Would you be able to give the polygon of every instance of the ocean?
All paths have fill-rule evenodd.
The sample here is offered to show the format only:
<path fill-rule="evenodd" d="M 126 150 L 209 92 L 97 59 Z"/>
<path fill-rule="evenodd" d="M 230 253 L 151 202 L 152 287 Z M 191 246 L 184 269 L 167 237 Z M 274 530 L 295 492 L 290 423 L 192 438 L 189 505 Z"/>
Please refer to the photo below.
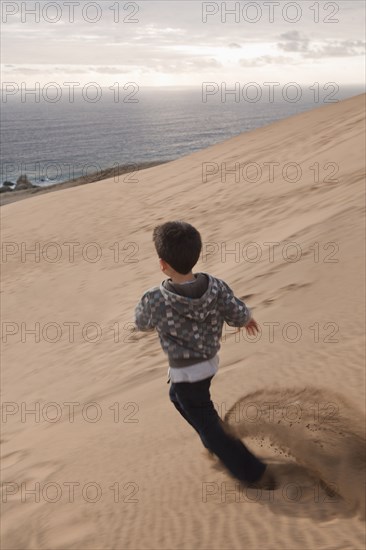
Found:
<path fill-rule="evenodd" d="M 86 94 L 76 93 L 74 102 L 70 101 L 69 90 L 63 90 L 57 102 L 48 89 L 45 98 L 41 92 L 38 97 L 29 95 L 22 98 L 21 93 L 6 97 L 2 94 L 1 110 L 2 120 L 1 131 L 0 184 L 9 181 L 15 183 L 20 174 L 26 174 L 33 184 L 47 186 L 118 165 L 137 164 L 144 162 L 173 160 L 234 136 L 263 126 L 295 114 L 363 93 L 363 86 L 345 86 L 335 92 L 331 86 L 327 91 L 319 87 L 319 98 L 315 98 L 314 89 L 302 87 L 301 99 L 289 91 L 285 100 L 281 89 L 277 89 L 274 97 L 270 98 L 269 90 L 263 89 L 261 98 L 254 102 L 255 94 L 242 90 L 237 95 L 228 93 L 218 84 L 216 90 L 203 101 L 202 88 L 146 88 L 137 90 L 127 89 L 117 98 L 114 91 L 107 88 L 102 90 L 99 99 L 88 89 Z"/>

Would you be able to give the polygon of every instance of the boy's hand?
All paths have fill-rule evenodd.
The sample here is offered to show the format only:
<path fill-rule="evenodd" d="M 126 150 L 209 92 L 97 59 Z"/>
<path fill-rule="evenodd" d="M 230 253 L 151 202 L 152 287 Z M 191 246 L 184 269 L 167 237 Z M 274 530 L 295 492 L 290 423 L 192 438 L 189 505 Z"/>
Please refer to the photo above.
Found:
<path fill-rule="evenodd" d="M 259 327 L 255 320 L 253 319 L 251 319 L 249 323 L 245 326 L 245 328 L 248 334 L 252 336 L 256 335 L 259 331 Z"/>

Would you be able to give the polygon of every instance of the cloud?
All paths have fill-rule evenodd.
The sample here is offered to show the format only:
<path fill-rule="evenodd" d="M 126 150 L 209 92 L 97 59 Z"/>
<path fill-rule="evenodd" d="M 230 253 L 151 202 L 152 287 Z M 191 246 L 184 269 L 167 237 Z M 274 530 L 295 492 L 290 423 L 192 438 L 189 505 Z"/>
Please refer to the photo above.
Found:
<path fill-rule="evenodd" d="M 297 31 L 291 31 L 280 35 L 282 41 L 278 43 L 278 49 L 289 52 L 302 53 L 304 58 L 312 58 L 314 59 L 330 57 L 349 57 L 363 55 L 365 52 L 365 42 L 358 40 L 326 40 L 320 43 L 310 45 L 310 41 L 307 37 L 302 35 Z"/>
<path fill-rule="evenodd" d="M 360 81 L 363 73 L 361 64 L 365 38 L 363 25 L 366 5 L 358 0 L 338 0 L 342 16 L 338 25 L 325 24 L 323 20 L 333 12 L 331 8 L 320 11 L 322 18 L 319 24 L 314 25 L 314 12 L 305 7 L 301 25 L 289 25 L 281 15 L 280 7 L 275 8 L 275 24 L 270 24 L 264 10 L 262 20 L 256 24 L 237 24 L 229 16 L 227 24 L 223 24 L 220 14 L 210 18 L 207 25 L 202 22 L 202 3 L 179 0 L 173 2 L 157 0 L 153 2 L 142 1 L 137 15 L 138 23 L 128 24 L 123 21 L 131 14 L 131 8 L 120 10 L 118 23 L 115 19 L 116 9 L 111 10 L 107 2 L 99 2 L 103 11 L 101 19 L 95 24 L 88 23 L 82 15 L 82 3 L 75 7 L 75 21 L 70 23 L 65 2 L 58 2 L 62 8 L 62 25 L 48 23 L 42 18 L 38 24 L 30 15 L 24 24 L 18 17 L 9 17 L 9 24 L 3 24 L 2 60 L 9 65 L 4 67 L 8 80 L 33 82 L 37 80 L 96 80 L 110 85 L 114 80 L 127 79 L 149 85 L 199 82 L 203 79 L 228 78 L 237 79 L 238 70 L 249 75 L 263 68 L 271 75 L 275 74 L 278 79 L 287 79 L 290 71 L 310 82 L 323 78 L 343 80 Z M 342 58 L 346 61 L 351 74 L 346 74 Z M 310 18 L 305 16 L 306 9 Z"/>
<path fill-rule="evenodd" d="M 289 31 L 289 32 L 281 34 L 280 37 L 283 41 L 283 42 L 278 43 L 278 48 L 284 51 L 293 52 L 304 52 L 308 51 L 309 45 L 310 40 L 304 36 L 301 36 L 298 31 Z"/>
<path fill-rule="evenodd" d="M 31 68 L 27 67 L 15 66 L 14 65 L 10 67 L 12 67 L 12 71 L 13 73 L 17 73 L 31 75 L 33 74 L 34 75 L 38 74 L 43 71 L 37 68 Z"/>
<path fill-rule="evenodd" d="M 364 55 L 365 53 L 365 43 L 360 40 L 354 41 L 348 40 L 344 40 L 346 41 L 329 42 L 319 47 L 313 49 L 305 53 L 304 57 L 313 59 L 327 57 L 350 57 Z"/>
<path fill-rule="evenodd" d="M 91 72 L 95 72 L 101 74 L 123 74 L 129 70 L 126 70 L 126 66 L 117 67 L 101 66 L 91 66 L 87 69 Z"/>
<path fill-rule="evenodd" d="M 205 58 L 201 57 L 183 58 L 177 59 L 172 59 L 168 60 L 163 58 L 154 60 L 154 62 L 149 64 L 147 68 L 151 71 L 156 71 L 164 73 L 175 73 L 179 74 L 183 73 L 187 73 L 203 72 L 207 70 L 218 69 L 223 65 L 213 58 Z"/>
<path fill-rule="evenodd" d="M 295 62 L 292 58 L 283 56 L 272 56 L 267 55 L 251 59 L 241 59 L 239 64 L 243 67 L 259 67 L 267 65 L 273 65 L 278 64 L 276 65 L 292 64 Z"/>

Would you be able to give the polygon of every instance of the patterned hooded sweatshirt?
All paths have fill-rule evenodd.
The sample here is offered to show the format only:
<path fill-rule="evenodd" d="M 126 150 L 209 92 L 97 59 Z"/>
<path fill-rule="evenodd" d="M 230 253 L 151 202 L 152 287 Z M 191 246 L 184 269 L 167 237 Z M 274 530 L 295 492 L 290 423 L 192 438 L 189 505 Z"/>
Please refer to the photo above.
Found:
<path fill-rule="evenodd" d="M 197 295 L 197 284 L 200 289 L 198 298 L 180 294 L 176 289 L 186 285 L 173 285 L 171 279 L 164 280 L 159 286 L 154 287 L 145 292 L 135 310 L 135 324 L 137 329 L 142 331 L 157 330 L 163 351 L 168 355 L 169 365 L 174 368 L 190 366 L 214 357 L 220 349 L 220 343 L 224 321 L 232 327 L 241 327 L 247 325 L 251 318 L 251 314 L 245 303 L 235 297 L 230 287 L 222 280 L 205 273 L 199 273 L 195 275 L 197 283 L 196 288 L 192 295 Z"/>

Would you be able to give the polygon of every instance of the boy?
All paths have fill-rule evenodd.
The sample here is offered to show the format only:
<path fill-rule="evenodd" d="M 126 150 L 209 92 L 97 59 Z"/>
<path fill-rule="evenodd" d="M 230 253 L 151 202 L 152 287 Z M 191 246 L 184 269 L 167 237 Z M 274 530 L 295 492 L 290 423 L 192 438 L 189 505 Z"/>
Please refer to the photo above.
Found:
<path fill-rule="evenodd" d="M 274 480 L 264 463 L 252 454 L 240 440 L 231 435 L 216 411 L 210 397 L 210 383 L 218 368 L 218 353 L 224 322 L 234 327 L 245 327 L 249 334 L 258 333 L 258 327 L 245 304 L 234 296 L 233 292 L 225 282 L 205 273 L 192 274 L 192 269 L 197 262 L 201 253 L 202 243 L 200 233 L 191 225 L 181 221 L 172 221 L 156 227 L 153 232 L 153 239 L 158 256 L 162 272 L 169 277 L 158 286 L 145 292 L 135 310 L 135 323 L 137 330 L 145 331 L 157 329 L 163 351 L 168 355 L 169 365 L 170 399 L 178 411 L 198 433 L 204 446 L 212 453 L 216 455 L 232 475 L 247 486 L 265 489 L 273 489 L 275 485 Z"/>

